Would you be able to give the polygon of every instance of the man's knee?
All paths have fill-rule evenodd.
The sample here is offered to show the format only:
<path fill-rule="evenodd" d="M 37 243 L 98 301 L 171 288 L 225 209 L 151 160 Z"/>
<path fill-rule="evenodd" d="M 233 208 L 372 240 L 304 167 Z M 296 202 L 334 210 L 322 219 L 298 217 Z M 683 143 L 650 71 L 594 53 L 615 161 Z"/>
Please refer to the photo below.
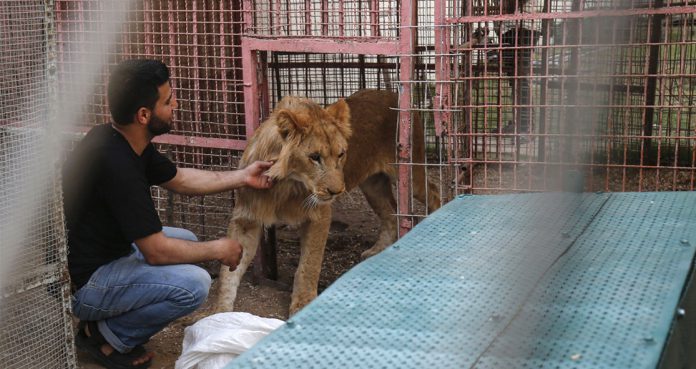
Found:
<path fill-rule="evenodd" d="M 171 227 L 165 226 L 163 228 L 163 232 L 167 237 L 181 239 L 191 241 L 198 241 L 196 235 L 192 232 L 188 230 L 183 228 Z"/>
<path fill-rule="evenodd" d="M 176 294 L 176 302 L 182 306 L 187 306 L 195 309 L 205 302 L 209 292 L 212 281 L 208 272 L 204 269 L 194 265 L 181 265 L 179 278 L 181 278 L 180 293 Z"/>

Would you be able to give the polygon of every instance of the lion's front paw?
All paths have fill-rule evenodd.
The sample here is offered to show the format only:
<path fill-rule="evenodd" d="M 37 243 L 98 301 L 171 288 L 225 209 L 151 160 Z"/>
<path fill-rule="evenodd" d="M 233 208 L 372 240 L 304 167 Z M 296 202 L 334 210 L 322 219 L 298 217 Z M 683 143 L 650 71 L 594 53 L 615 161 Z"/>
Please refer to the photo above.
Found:
<path fill-rule="evenodd" d="M 293 298 L 289 309 L 289 316 L 292 316 L 311 302 L 316 296 L 316 295 L 312 296 L 306 295 L 308 296 L 298 296 L 297 298 Z"/>
<path fill-rule="evenodd" d="M 375 245 L 369 249 L 365 251 L 361 254 L 361 259 L 364 260 L 368 259 L 368 258 L 378 254 L 388 247 L 388 245 Z"/>
<path fill-rule="evenodd" d="M 379 252 L 375 252 L 371 249 L 369 249 L 360 254 L 361 260 L 365 260 L 372 256 L 376 255 Z"/>

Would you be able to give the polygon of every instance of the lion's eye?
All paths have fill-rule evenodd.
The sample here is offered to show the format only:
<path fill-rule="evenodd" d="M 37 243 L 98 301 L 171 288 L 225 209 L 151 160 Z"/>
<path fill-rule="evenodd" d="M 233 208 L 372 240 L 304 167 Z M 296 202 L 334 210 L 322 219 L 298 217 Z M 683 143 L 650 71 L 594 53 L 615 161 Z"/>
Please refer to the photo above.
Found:
<path fill-rule="evenodd" d="M 339 153 L 338 157 L 339 159 L 345 156 L 345 150 L 343 150 Z"/>
<path fill-rule="evenodd" d="M 313 153 L 309 155 L 309 158 L 314 161 L 318 163 L 319 163 L 321 159 L 321 155 L 318 153 Z"/>

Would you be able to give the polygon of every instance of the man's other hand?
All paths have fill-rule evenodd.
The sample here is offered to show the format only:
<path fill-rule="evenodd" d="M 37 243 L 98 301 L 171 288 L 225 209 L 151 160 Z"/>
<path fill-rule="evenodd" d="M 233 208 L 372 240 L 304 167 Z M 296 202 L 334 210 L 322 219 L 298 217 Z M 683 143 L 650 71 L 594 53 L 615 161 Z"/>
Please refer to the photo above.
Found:
<path fill-rule="evenodd" d="M 217 240 L 220 244 L 220 252 L 221 250 L 219 261 L 223 264 L 229 267 L 229 271 L 234 271 L 238 265 L 240 261 L 242 254 L 242 247 L 240 243 L 235 240 L 228 238 L 222 238 Z"/>

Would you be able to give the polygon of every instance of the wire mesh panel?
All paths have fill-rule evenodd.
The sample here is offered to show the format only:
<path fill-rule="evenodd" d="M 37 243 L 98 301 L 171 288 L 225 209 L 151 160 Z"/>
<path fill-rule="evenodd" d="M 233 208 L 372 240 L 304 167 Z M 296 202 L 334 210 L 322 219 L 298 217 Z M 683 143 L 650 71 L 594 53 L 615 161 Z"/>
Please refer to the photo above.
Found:
<path fill-rule="evenodd" d="M 247 132 L 251 132 L 268 112 L 268 105 L 280 99 L 281 90 L 277 87 L 282 84 L 290 86 L 298 83 L 298 79 L 283 81 L 284 76 L 276 74 L 270 82 L 275 85 L 269 87 L 269 64 L 277 70 L 287 68 L 288 78 L 292 78 L 292 68 L 304 76 L 295 91 L 308 97 L 317 96 L 325 102 L 330 96 L 322 96 L 320 90 L 338 89 L 344 92 L 347 86 L 326 86 L 327 79 L 319 74 L 329 68 L 338 68 L 342 82 L 353 81 L 360 86 L 366 86 L 364 70 L 356 73 L 356 69 L 365 69 L 365 64 L 374 64 L 367 69 L 381 68 L 385 79 L 377 83 L 388 87 L 396 65 L 386 65 L 384 55 L 395 55 L 398 47 L 400 18 L 402 9 L 400 2 L 389 0 L 368 0 L 315 1 L 294 0 L 290 1 L 253 2 L 245 3 L 245 35 L 242 39 L 246 104 Z M 365 55 L 375 55 L 376 59 L 365 59 Z M 322 86 L 309 86 L 323 82 Z M 341 63 L 345 63 L 345 74 Z M 333 75 L 330 80 L 338 80 Z M 309 89 L 316 91 L 310 94 Z"/>
<path fill-rule="evenodd" d="M 274 0 L 272 1 L 253 1 L 253 7 L 250 11 L 253 18 L 253 26 L 248 30 L 256 36 L 289 37 L 319 37 L 336 38 L 371 37 L 394 38 L 398 37 L 399 9 L 399 2 L 392 0 L 341 0 L 337 1 L 317 0 L 286 1 Z"/>
<path fill-rule="evenodd" d="M 83 132 L 95 124 L 110 122 L 110 116 L 106 103 L 106 84 L 111 68 L 123 60 L 133 58 L 151 58 L 163 61 L 170 67 L 171 82 L 180 107 L 175 112 L 174 127 L 170 133 L 156 138 L 155 142 L 179 166 L 226 170 L 235 168 L 246 138 L 242 89 L 242 71 L 240 55 L 242 24 L 241 2 L 232 0 L 220 1 L 149 0 L 119 3 L 126 8 L 124 20 L 115 33 L 115 45 L 104 53 L 104 68 L 100 73 L 91 101 L 79 122 Z M 82 53 L 99 53 L 99 48 L 90 47 L 90 39 L 104 30 L 104 18 L 109 16 L 102 0 L 56 0 L 57 17 L 60 89 L 66 92 L 75 87 L 71 81 L 82 69 L 75 61 Z M 226 232 L 228 219 L 221 216 L 232 212 L 232 193 L 199 197 L 189 197 L 169 194 L 162 190 L 155 190 L 156 204 L 162 218 L 169 225 L 191 228 L 202 239 L 218 237 Z"/>
<path fill-rule="evenodd" d="M 280 53 L 272 53 L 270 57 L 272 62 L 268 64 L 269 72 L 269 86 L 272 93 L 271 102 L 273 107 L 283 96 L 292 95 L 298 95 L 308 97 L 323 105 L 328 105 L 348 96 L 360 89 L 369 88 L 390 90 L 395 86 L 393 81 L 397 79 L 395 58 L 380 57 L 373 55 L 332 54 Z"/>
<path fill-rule="evenodd" d="M 55 167 L 56 151 L 51 139 L 53 130 L 53 103 L 55 55 L 54 25 L 52 16 L 53 2 L 36 0 L 8 0 L 0 3 L 0 118 L 0 256 L 0 368 L 74 368 L 75 364 L 69 310 L 70 297 L 66 267 L 65 233 L 63 227 L 61 199 Z"/>
<path fill-rule="evenodd" d="M 438 89 L 442 94 L 439 106 L 449 113 L 438 118 L 445 128 L 447 162 L 453 164 L 460 175 L 456 184 L 456 192 L 484 192 L 554 190 L 565 188 L 577 177 L 581 178 L 580 188 L 587 190 L 628 191 L 664 190 L 685 190 L 694 188 L 694 97 L 696 42 L 694 38 L 694 7 L 684 2 L 656 1 L 523 1 L 490 0 L 486 1 L 452 1 L 441 7 L 442 56 L 438 61 Z"/>
<path fill-rule="evenodd" d="M 421 119 L 418 113 L 428 95 L 428 89 L 410 88 L 415 69 L 421 80 L 426 81 L 428 75 L 432 76 L 433 65 L 422 61 L 415 55 L 433 53 L 433 32 L 420 32 L 415 25 L 421 21 L 432 27 L 432 2 L 354 1 L 316 2 L 298 1 L 283 2 L 256 2 L 248 10 L 248 32 L 243 41 L 243 52 L 251 71 L 246 70 L 249 87 L 245 92 L 248 102 L 247 126 L 254 126 L 259 122 L 273 104 L 287 94 L 307 96 L 327 105 L 342 97 L 347 97 L 360 89 L 371 88 L 399 91 L 399 117 L 398 170 L 403 173 L 399 176 L 404 194 L 399 201 L 399 212 L 404 212 L 402 229 L 409 229 L 412 224 L 412 213 L 426 213 L 421 203 L 416 211 L 410 198 L 410 173 L 414 167 L 425 163 L 413 163 L 410 152 L 411 120 Z M 258 107 L 257 96 L 263 96 Z M 424 5 L 422 12 L 418 5 Z"/>

